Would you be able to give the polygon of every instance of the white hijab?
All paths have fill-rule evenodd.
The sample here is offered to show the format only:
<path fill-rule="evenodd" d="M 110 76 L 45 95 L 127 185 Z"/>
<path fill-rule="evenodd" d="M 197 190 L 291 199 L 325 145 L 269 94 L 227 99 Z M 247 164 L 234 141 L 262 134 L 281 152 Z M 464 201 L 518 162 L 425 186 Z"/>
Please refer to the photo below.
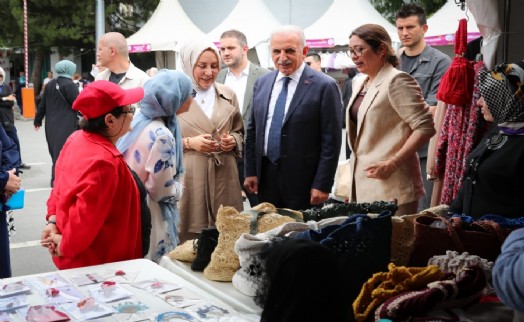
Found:
<path fill-rule="evenodd" d="M 5 81 L 5 77 L 6 78 L 4 69 L 0 67 L 0 73 L 2 76 L 2 80 L 0 81 L 0 85 L 3 85 Z"/>

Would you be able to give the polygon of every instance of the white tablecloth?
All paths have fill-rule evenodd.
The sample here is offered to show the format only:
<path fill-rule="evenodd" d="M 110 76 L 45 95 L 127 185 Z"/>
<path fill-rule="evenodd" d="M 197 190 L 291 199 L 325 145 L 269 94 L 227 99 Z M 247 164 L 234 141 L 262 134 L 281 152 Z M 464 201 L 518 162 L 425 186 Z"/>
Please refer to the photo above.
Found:
<path fill-rule="evenodd" d="M 172 261 L 168 256 L 163 256 L 160 262 L 160 266 L 164 267 L 176 275 L 181 277 L 192 284 L 213 295 L 232 307 L 239 312 L 260 314 L 262 309 L 255 304 L 252 298 L 242 293 L 235 288 L 231 282 L 218 282 L 207 279 L 202 272 L 191 271 L 190 264 L 178 261 Z"/>
<path fill-rule="evenodd" d="M 246 310 L 241 310 L 227 303 L 218 296 L 213 293 L 201 288 L 193 283 L 193 281 L 182 275 L 178 276 L 157 264 L 149 260 L 143 259 L 134 260 L 112 263 L 94 266 L 71 269 L 25 276 L 21 276 L 0 280 L 0 285 L 7 284 L 23 280 L 28 280 L 34 277 L 45 276 L 53 273 L 57 273 L 69 281 L 72 276 L 96 273 L 102 274 L 108 270 L 137 271 L 138 275 L 133 282 L 138 282 L 156 278 L 171 283 L 180 285 L 183 289 L 195 294 L 200 298 L 222 307 L 235 310 L 242 314 L 251 313 Z M 122 284 L 120 285 L 134 293 L 131 301 L 139 301 L 148 306 L 151 311 L 159 313 L 177 310 L 177 308 L 169 304 L 159 297 L 144 290 L 130 285 Z M 46 304 L 46 300 L 34 289 L 28 296 L 28 302 L 32 305 Z M 77 289 L 82 293 L 87 296 L 89 295 L 86 286 L 78 286 Z M 112 316 L 96 320 L 105 321 L 116 321 Z M 251 322 L 257 315 L 248 314 Z M 224 299 L 231 301 L 228 297 Z M 76 321 L 72 318 L 71 321 Z"/>

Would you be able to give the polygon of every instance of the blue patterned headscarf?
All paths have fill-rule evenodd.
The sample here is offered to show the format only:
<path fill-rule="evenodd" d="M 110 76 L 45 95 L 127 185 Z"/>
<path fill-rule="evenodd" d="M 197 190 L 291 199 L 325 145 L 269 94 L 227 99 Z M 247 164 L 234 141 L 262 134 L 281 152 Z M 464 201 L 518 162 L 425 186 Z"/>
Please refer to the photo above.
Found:
<path fill-rule="evenodd" d="M 132 130 L 123 137 L 117 143 L 117 147 L 124 155 L 132 144 L 133 144 L 146 126 L 155 119 L 167 117 L 166 127 L 172 132 L 176 142 L 176 154 L 177 176 L 184 172 L 182 156 L 183 156 L 183 148 L 181 132 L 177 122 L 176 113 L 181 106 L 189 97 L 192 91 L 191 79 L 182 72 L 172 70 L 162 69 L 157 75 L 146 82 L 144 86 L 144 98 L 139 102 L 140 112 L 133 118 L 132 125 Z"/>
<path fill-rule="evenodd" d="M 171 70 L 161 69 L 158 74 L 146 82 L 144 86 L 145 95 L 139 104 L 140 108 L 140 112 L 134 116 L 132 123 L 132 130 L 119 140 L 116 146 L 124 155 L 129 148 L 137 139 L 147 125 L 156 119 L 161 118 L 166 119 L 166 126 L 173 134 L 176 144 L 176 175 L 174 180 L 180 179 L 180 177 L 184 171 L 183 162 L 183 147 L 181 131 L 176 117 L 176 113 L 184 102 L 188 99 L 192 92 L 192 86 L 190 78 L 181 72 Z M 167 224 L 168 235 L 174 247 L 176 247 L 179 241 L 177 229 L 180 218 L 175 198 L 166 198 L 163 200 L 159 200 L 159 204 L 163 217 Z"/>

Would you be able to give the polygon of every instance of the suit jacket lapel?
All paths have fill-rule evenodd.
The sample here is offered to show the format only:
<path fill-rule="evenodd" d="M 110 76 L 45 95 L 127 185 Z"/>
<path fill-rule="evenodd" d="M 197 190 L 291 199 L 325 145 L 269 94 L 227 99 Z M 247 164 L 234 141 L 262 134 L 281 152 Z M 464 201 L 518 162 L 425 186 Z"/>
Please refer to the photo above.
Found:
<path fill-rule="evenodd" d="M 304 96 L 308 91 L 310 86 L 313 82 L 314 76 L 307 67 L 305 68 L 298 83 L 294 94 L 284 120 L 283 127 L 287 121 L 296 109 L 300 103 Z"/>
<path fill-rule="evenodd" d="M 270 101 L 272 92 L 278 72 L 279 71 L 272 71 L 273 74 L 271 78 L 273 82 L 265 82 L 264 86 L 265 85 L 266 85 L 264 89 L 261 88 L 261 94 L 262 102 L 260 102 L 264 107 L 263 111 L 262 120 L 264 129 L 266 125 Z M 265 89 L 265 94 L 264 92 Z"/>
<path fill-rule="evenodd" d="M 242 115 L 245 115 L 247 112 L 247 108 L 250 102 L 250 98 L 252 97 L 253 89 L 255 82 L 257 78 L 256 67 L 252 62 L 250 65 L 248 78 L 247 81 L 246 88 L 244 96 L 244 100 L 242 110 Z"/>
<path fill-rule="evenodd" d="M 381 85 L 390 67 L 393 68 L 391 65 L 387 64 L 382 67 L 382 68 L 377 75 L 371 84 L 368 84 L 368 91 L 358 110 L 358 120 L 356 134 L 357 141 L 360 134 L 365 117 L 375 98 L 381 90 Z M 359 93 L 364 84 L 365 80 L 360 84 L 359 90 Z"/>

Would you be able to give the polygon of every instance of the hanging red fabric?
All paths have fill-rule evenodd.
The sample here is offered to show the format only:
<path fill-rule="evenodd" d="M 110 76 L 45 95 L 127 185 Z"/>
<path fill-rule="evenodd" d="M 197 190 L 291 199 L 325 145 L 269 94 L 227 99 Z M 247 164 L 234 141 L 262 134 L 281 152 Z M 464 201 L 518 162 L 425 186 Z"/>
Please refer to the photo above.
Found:
<path fill-rule="evenodd" d="M 454 48 L 455 56 L 450 66 L 442 78 L 440 84 L 437 94 L 437 99 L 446 103 L 450 104 L 463 106 L 471 103 L 473 91 L 474 75 L 473 63 L 467 60 L 464 56 L 467 46 L 467 20 L 462 18 L 459 22 L 459 26 L 455 36 L 455 46 Z"/>

